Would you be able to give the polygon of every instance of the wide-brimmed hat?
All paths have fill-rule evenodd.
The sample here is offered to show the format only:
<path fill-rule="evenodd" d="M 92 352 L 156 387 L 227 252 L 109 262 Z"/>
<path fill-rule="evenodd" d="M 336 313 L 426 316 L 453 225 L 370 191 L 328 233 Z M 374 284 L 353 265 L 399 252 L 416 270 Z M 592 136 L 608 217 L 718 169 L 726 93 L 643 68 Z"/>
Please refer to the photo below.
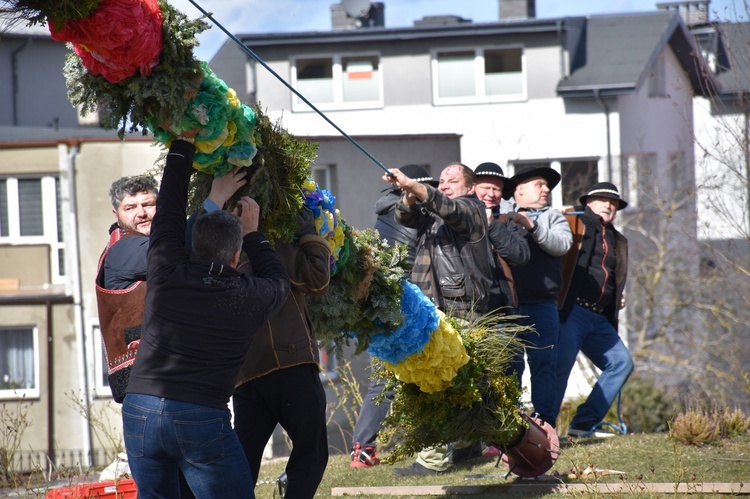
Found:
<path fill-rule="evenodd" d="M 505 176 L 502 168 L 494 162 L 484 162 L 476 167 L 474 171 L 476 177 L 495 177 L 503 180 L 502 198 L 507 200 L 512 196 L 518 183 L 512 179 Z"/>
<path fill-rule="evenodd" d="M 437 187 L 439 183 L 438 181 L 434 180 L 432 176 L 428 173 L 426 169 L 422 166 L 414 164 L 409 164 L 399 168 L 400 171 L 410 178 L 422 183 L 426 183 L 435 187 Z"/>
<path fill-rule="evenodd" d="M 551 191 L 560 181 L 561 177 L 559 173 L 550 167 L 529 165 L 521 168 L 516 173 L 511 179 L 519 184 L 531 178 L 538 177 L 544 178 L 547 182 L 548 187 Z"/>
<path fill-rule="evenodd" d="M 617 200 L 619 203 L 617 210 L 621 210 L 629 204 L 620 197 L 617 187 L 613 184 L 609 182 L 600 182 L 595 184 L 594 184 L 587 194 L 579 198 L 580 204 L 585 205 L 589 197 L 602 197 Z"/>

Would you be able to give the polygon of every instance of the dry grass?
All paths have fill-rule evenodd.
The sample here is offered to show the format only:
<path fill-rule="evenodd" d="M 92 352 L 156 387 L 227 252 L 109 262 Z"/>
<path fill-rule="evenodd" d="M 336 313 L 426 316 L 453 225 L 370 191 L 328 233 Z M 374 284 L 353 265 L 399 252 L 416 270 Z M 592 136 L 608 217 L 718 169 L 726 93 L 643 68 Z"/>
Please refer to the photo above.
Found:
<path fill-rule="evenodd" d="M 556 475 L 552 482 L 584 483 L 619 482 L 627 484 L 633 492 L 627 496 L 654 497 L 649 493 L 639 492 L 640 484 L 651 482 L 682 484 L 698 489 L 701 484 L 722 482 L 745 483 L 750 490 L 750 437 L 746 436 L 722 440 L 713 445 L 690 446 L 672 442 L 665 434 L 642 434 L 613 437 L 606 439 L 583 439 L 576 442 L 561 442 L 561 454 L 548 475 Z M 367 469 L 350 469 L 348 456 L 339 454 L 331 457 L 322 483 L 316 497 L 329 497 L 333 487 L 374 486 L 506 484 L 519 482 L 518 477 L 503 478 L 508 470 L 501 464 L 495 468 L 495 462 L 479 461 L 458 466 L 449 472 L 436 477 L 398 477 L 392 473 L 393 467 L 410 465 L 412 460 L 401 461 L 394 466 L 382 465 Z M 260 484 L 255 488 L 258 499 L 274 498 L 276 479 L 284 470 L 285 460 L 277 460 L 263 464 L 260 474 Z M 612 474 L 584 479 L 567 478 L 573 469 L 583 470 L 587 468 L 620 471 L 625 474 Z M 593 488 L 582 496 L 591 497 L 599 495 Z M 487 475 L 480 479 L 466 479 L 466 475 Z M 545 497 L 564 497 L 557 493 Z M 701 496 L 691 493 L 691 498 Z"/>

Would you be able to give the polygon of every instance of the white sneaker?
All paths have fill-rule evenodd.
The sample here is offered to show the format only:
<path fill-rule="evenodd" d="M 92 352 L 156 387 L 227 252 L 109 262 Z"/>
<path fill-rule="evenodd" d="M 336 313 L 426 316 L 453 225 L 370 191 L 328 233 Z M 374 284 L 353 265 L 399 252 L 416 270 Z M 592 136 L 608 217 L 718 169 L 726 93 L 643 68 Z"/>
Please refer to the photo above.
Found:
<path fill-rule="evenodd" d="M 610 432 L 598 430 L 588 431 L 571 428 L 567 433 L 567 437 L 574 438 L 584 438 L 589 437 L 602 438 L 606 438 L 615 436 L 615 434 Z"/>

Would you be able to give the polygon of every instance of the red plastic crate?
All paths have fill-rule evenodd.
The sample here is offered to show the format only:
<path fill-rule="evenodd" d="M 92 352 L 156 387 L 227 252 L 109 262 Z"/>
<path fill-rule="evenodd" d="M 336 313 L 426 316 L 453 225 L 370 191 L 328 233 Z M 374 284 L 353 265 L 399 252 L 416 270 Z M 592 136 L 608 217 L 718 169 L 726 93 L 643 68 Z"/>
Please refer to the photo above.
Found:
<path fill-rule="evenodd" d="M 47 492 L 46 499 L 137 499 L 137 489 L 134 479 L 122 479 L 124 480 L 91 483 L 71 486 L 52 489 Z"/>

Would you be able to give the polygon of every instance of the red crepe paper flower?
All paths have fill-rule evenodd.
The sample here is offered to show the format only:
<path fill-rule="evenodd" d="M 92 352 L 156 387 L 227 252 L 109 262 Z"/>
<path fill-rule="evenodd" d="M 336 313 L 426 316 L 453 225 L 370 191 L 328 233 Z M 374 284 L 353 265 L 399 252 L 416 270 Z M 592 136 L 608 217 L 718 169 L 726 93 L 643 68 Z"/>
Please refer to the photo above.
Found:
<path fill-rule="evenodd" d="M 158 64 L 162 45 L 162 14 L 158 6 L 157 0 L 103 0 L 92 14 L 85 18 L 69 21 L 58 27 L 54 22 L 50 22 L 50 29 L 53 39 L 72 43 L 76 53 L 81 59 L 83 64 L 92 75 L 100 75 L 112 83 L 116 83 L 134 75 L 138 70 L 142 76 L 149 76 L 152 68 Z"/>

